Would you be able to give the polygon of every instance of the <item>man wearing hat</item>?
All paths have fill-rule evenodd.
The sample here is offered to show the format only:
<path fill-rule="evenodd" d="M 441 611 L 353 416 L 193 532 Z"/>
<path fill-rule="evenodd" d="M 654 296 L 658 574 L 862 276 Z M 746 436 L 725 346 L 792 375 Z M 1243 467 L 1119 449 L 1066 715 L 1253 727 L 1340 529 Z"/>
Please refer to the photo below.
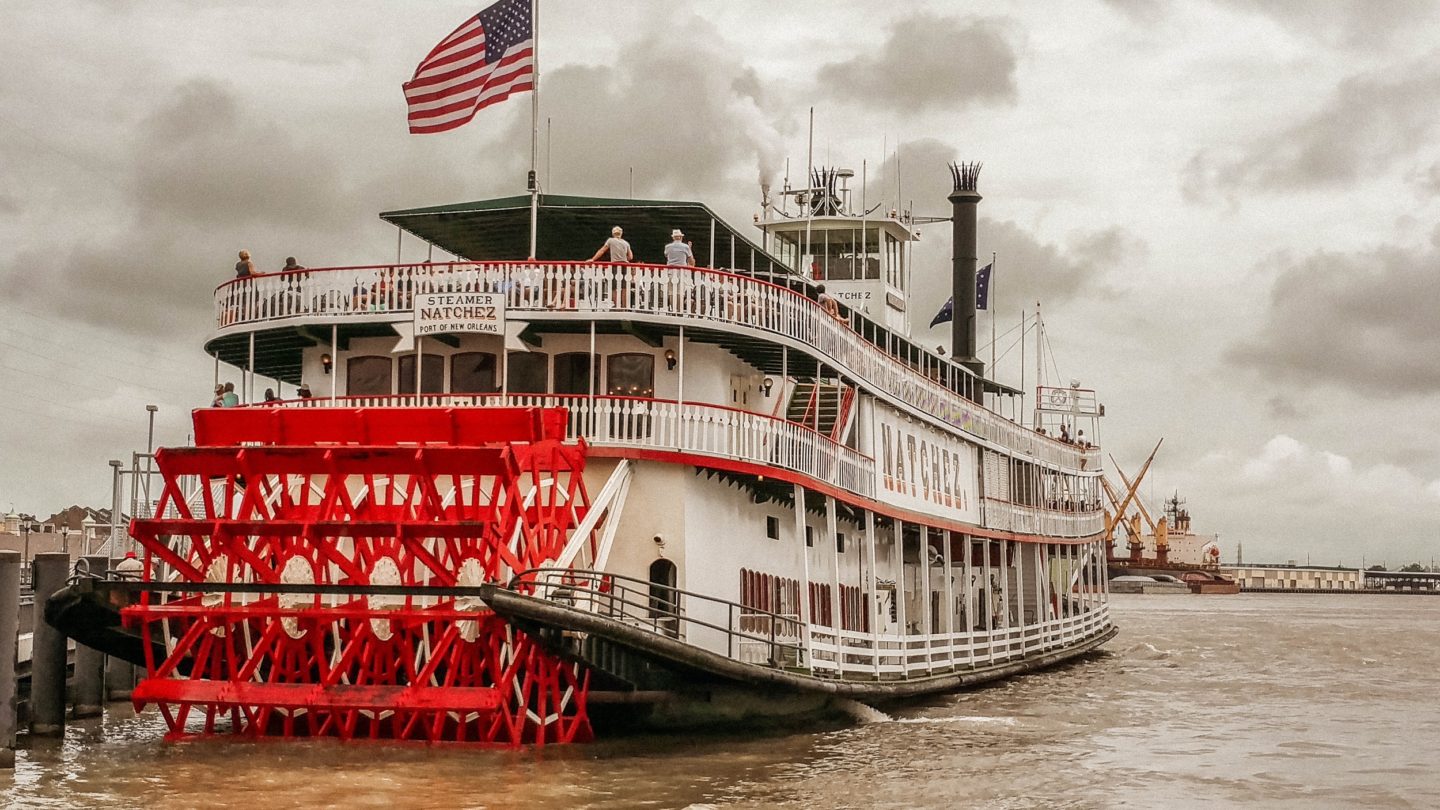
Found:
<path fill-rule="evenodd" d="M 600 261 L 602 256 L 608 255 L 609 262 L 621 263 L 634 261 L 634 255 L 629 242 L 623 239 L 623 230 L 618 226 L 614 226 L 611 232 L 611 236 L 591 258 L 591 262 Z"/>
<path fill-rule="evenodd" d="M 678 229 L 674 229 L 671 234 L 672 242 L 667 244 L 664 249 L 664 253 L 667 265 L 691 266 L 695 264 L 694 255 L 690 246 L 683 241 L 685 235 Z"/>

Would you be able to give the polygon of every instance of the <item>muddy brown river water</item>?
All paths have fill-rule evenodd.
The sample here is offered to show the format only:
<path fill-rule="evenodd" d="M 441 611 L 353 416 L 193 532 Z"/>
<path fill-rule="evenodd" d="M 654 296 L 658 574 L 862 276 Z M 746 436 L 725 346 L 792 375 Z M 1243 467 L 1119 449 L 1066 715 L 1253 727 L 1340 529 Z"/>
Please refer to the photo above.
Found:
<path fill-rule="evenodd" d="M 329 743 L 164 743 L 159 718 L 116 709 L 103 721 L 74 725 L 64 743 L 36 743 L 21 752 L 14 775 L 0 773 L 0 804 L 6 807 L 235 808 L 254 810 L 295 806 L 362 808 L 572 808 L 793 807 L 797 808 L 1440 807 L 1440 596 L 1115 596 L 1113 613 L 1122 633 L 1104 653 L 1070 666 L 883 714 L 856 711 L 867 719 L 800 730 L 757 729 L 713 735 L 636 736 L 577 747 L 511 750 L 455 750 Z"/>

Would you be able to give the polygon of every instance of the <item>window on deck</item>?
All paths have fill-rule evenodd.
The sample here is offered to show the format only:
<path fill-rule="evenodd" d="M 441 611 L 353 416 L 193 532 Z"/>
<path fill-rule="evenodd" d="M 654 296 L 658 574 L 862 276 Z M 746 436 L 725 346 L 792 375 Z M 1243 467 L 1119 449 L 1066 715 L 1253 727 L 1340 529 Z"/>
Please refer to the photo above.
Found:
<path fill-rule="evenodd" d="M 592 377 L 594 390 L 600 390 L 600 381 L 599 366 L 592 355 L 582 352 L 571 352 L 554 355 L 554 394 L 589 395 L 592 390 Z"/>
<path fill-rule="evenodd" d="M 463 352 L 451 355 L 451 392 L 486 394 L 499 391 L 496 354 L 481 352 Z"/>
<path fill-rule="evenodd" d="M 438 354 L 421 355 L 421 393 L 444 393 L 444 358 Z M 401 394 L 415 394 L 416 377 L 414 353 L 398 357 L 398 369 L 397 392 Z"/>
<path fill-rule="evenodd" d="M 544 394 L 548 392 L 548 355 L 538 352 L 510 352 L 508 360 L 508 392 L 512 394 Z"/>
<path fill-rule="evenodd" d="M 346 366 L 346 395 L 353 396 L 389 395 L 393 393 L 392 382 L 392 359 L 387 356 L 359 356 L 348 358 Z"/>
<path fill-rule="evenodd" d="M 623 353 L 608 356 L 606 372 L 607 382 L 607 394 L 611 396 L 624 396 L 650 398 L 654 397 L 654 356 L 646 353 Z"/>

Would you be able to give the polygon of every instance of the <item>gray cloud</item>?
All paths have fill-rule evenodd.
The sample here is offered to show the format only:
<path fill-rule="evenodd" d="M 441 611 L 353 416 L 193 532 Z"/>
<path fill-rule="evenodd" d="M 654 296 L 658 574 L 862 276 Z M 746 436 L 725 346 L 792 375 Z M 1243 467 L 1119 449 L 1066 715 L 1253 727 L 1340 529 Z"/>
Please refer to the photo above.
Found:
<path fill-rule="evenodd" d="M 1281 395 L 1276 395 L 1268 398 L 1265 403 L 1266 411 L 1270 418 L 1277 421 L 1289 423 L 1302 418 L 1304 414 L 1295 404 L 1291 398 Z"/>
<path fill-rule="evenodd" d="M 296 143 L 286 130 L 270 120 L 258 120 L 253 112 L 242 110 L 238 101 L 225 87 L 206 81 L 193 81 L 183 85 L 143 122 L 132 150 L 134 181 L 131 199 L 141 219 L 172 224 L 177 217 L 191 225 L 240 230 L 288 223 L 317 228 L 333 227 L 343 222 L 348 211 L 335 204 L 340 175 L 330 154 L 322 148 Z"/>
<path fill-rule="evenodd" d="M 1371 0 L 1308 0 L 1304 2 L 1289 0 L 1214 0 L 1219 4 L 1240 11 L 1266 17 L 1285 29 L 1316 40 L 1349 47 L 1365 47 L 1381 45 L 1397 34 L 1434 15 L 1435 5 L 1427 0 L 1386 0 L 1382 4 Z"/>
<path fill-rule="evenodd" d="M 1435 7 L 1429 0 L 1387 0 L 1380 4 L 1372 0 L 1308 0 L 1304 2 L 1289 0 L 1212 0 L 1215 4 L 1243 14 L 1265 18 L 1282 29 L 1295 35 L 1330 45 L 1352 48 L 1380 47 L 1395 37 L 1434 15 Z M 1173 7 L 1158 0 L 1102 0 L 1106 4 L 1137 24 L 1152 25 L 1163 20 Z"/>
<path fill-rule="evenodd" d="M 974 104 L 1012 104 L 1017 98 L 1015 74 L 1017 59 L 1010 29 L 1004 22 L 991 18 L 952 18 L 920 13 L 892 24 L 886 40 L 874 54 L 861 54 L 844 61 L 828 63 L 819 70 L 818 79 L 824 95 L 908 113 L 933 108 L 961 108 Z"/>
<path fill-rule="evenodd" d="M 775 121 L 784 117 L 772 104 L 756 74 L 737 56 L 741 51 L 707 20 L 671 11 L 673 19 L 620 48 L 605 66 L 564 66 L 544 76 L 542 116 L 551 118 L 553 164 L 540 177 L 552 177 L 548 191 L 564 194 L 628 195 L 632 176 L 636 196 L 712 199 L 715 194 L 733 193 L 739 184 L 755 188 L 754 199 L 759 199 L 757 180 L 776 180 L 776 158 L 784 149 Z M 528 116 L 516 116 L 498 142 L 528 143 Z M 508 148 L 508 171 L 521 178 L 528 163 L 528 152 Z"/>
<path fill-rule="evenodd" d="M 414 198 L 396 189 L 443 189 L 455 193 L 454 173 L 415 161 L 414 154 L 402 151 L 385 168 L 347 167 L 337 152 L 297 140 L 281 123 L 245 108 L 230 90 L 213 82 L 193 81 L 179 85 L 137 124 L 123 149 L 128 169 L 115 183 L 122 200 L 112 213 L 113 231 L 70 240 L 65 248 L 26 251 L 12 257 L 13 266 L 0 275 L 0 291 L 28 307 L 51 310 L 61 317 L 142 334 L 204 334 L 210 327 L 211 290 L 231 275 L 236 250 L 250 248 L 261 270 L 279 269 L 285 255 L 300 255 L 309 264 L 336 263 L 348 254 L 361 261 L 374 258 L 351 247 L 358 241 L 343 235 L 374 215 L 375 200 L 387 197 Z"/>
<path fill-rule="evenodd" d="M 1263 323 L 1253 334 L 1231 345 L 1225 358 L 1235 365 L 1257 371 L 1269 378 L 1308 386 L 1331 386 L 1369 395 L 1440 394 L 1440 332 L 1435 329 L 1435 313 L 1440 311 L 1440 244 L 1423 251 L 1383 248 L 1361 254 L 1317 253 L 1298 260 L 1276 257 L 1282 268 L 1274 284 Z"/>
<path fill-rule="evenodd" d="M 1047 306 L 1059 306 L 1110 291 L 1109 270 L 1123 262 L 1143 256 L 1147 250 L 1143 241 L 1118 226 L 1074 232 L 1060 245 L 1040 239 L 1019 223 L 985 214 L 1001 206 L 1002 190 L 990 191 L 983 167 L 978 188 L 989 199 L 981 203 L 978 233 L 981 255 L 997 254 L 998 267 L 994 281 L 1001 306 L 1017 310 L 1042 298 Z M 954 146 L 931 138 L 901 143 L 898 155 L 902 208 L 912 206 L 916 216 L 948 216 L 952 180 L 946 165 L 959 157 Z M 949 264 L 951 253 L 949 222 L 922 226 L 922 240 L 913 247 L 917 298 L 922 308 L 933 301 L 936 307 L 950 296 Z M 886 209 L 895 207 L 897 164 L 895 155 L 882 162 L 871 185 L 870 200 L 880 200 Z"/>
<path fill-rule="evenodd" d="M 1406 180 L 1415 187 L 1418 196 L 1425 198 L 1440 195 L 1440 163 L 1433 163 L 1425 168 L 1418 168 L 1407 174 Z"/>
<path fill-rule="evenodd" d="M 1440 93 L 1440 71 L 1433 57 L 1416 64 L 1352 77 L 1341 82 L 1323 105 L 1303 121 L 1262 136 L 1234 156 L 1201 150 L 1192 157 L 1182 175 L 1182 191 L 1191 202 L 1217 191 L 1233 196 L 1245 191 L 1279 192 L 1311 190 L 1354 183 L 1368 175 L 1387 170 L 1430 144 L 1440 125 L 1440 117 L 1433 99 Z"/>
<path fill-rule="evenodd" d="M 1165 15 L 1166 7 L 1158 0 L 1103 0 L 1104 4 L 1114 9 L 1134 22 L 1146 24 L 1152 24 L 1159 21 Z"/>

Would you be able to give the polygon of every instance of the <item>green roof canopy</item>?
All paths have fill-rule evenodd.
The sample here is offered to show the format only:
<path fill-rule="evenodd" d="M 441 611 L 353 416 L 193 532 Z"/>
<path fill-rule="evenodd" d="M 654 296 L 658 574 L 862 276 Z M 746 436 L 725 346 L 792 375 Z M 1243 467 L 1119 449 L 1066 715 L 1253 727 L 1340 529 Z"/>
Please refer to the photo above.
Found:
<path fill-rule="evenodd" d="M 787 272 L 782 263 L 726 223 L 703 204 L 695 202 L 619 199 L 550 195 L 539 196 L 537 250 L 540 261 L 588 260 L 608 238 L 612 227 L 618 225 L 631 245 L 638 262 L 664 264 L 663 248 L 671 239 L 671 231 L 678 227 L 693 244 L 697 265 L 766 272 Z M 451 253 L 468 260 L 521 261 L 528 257 L 530 196 L 522 196 L 384 212 L 379 217 Z M 714 263 L 710 259 L 712 225 L 714 230 Z"/>

